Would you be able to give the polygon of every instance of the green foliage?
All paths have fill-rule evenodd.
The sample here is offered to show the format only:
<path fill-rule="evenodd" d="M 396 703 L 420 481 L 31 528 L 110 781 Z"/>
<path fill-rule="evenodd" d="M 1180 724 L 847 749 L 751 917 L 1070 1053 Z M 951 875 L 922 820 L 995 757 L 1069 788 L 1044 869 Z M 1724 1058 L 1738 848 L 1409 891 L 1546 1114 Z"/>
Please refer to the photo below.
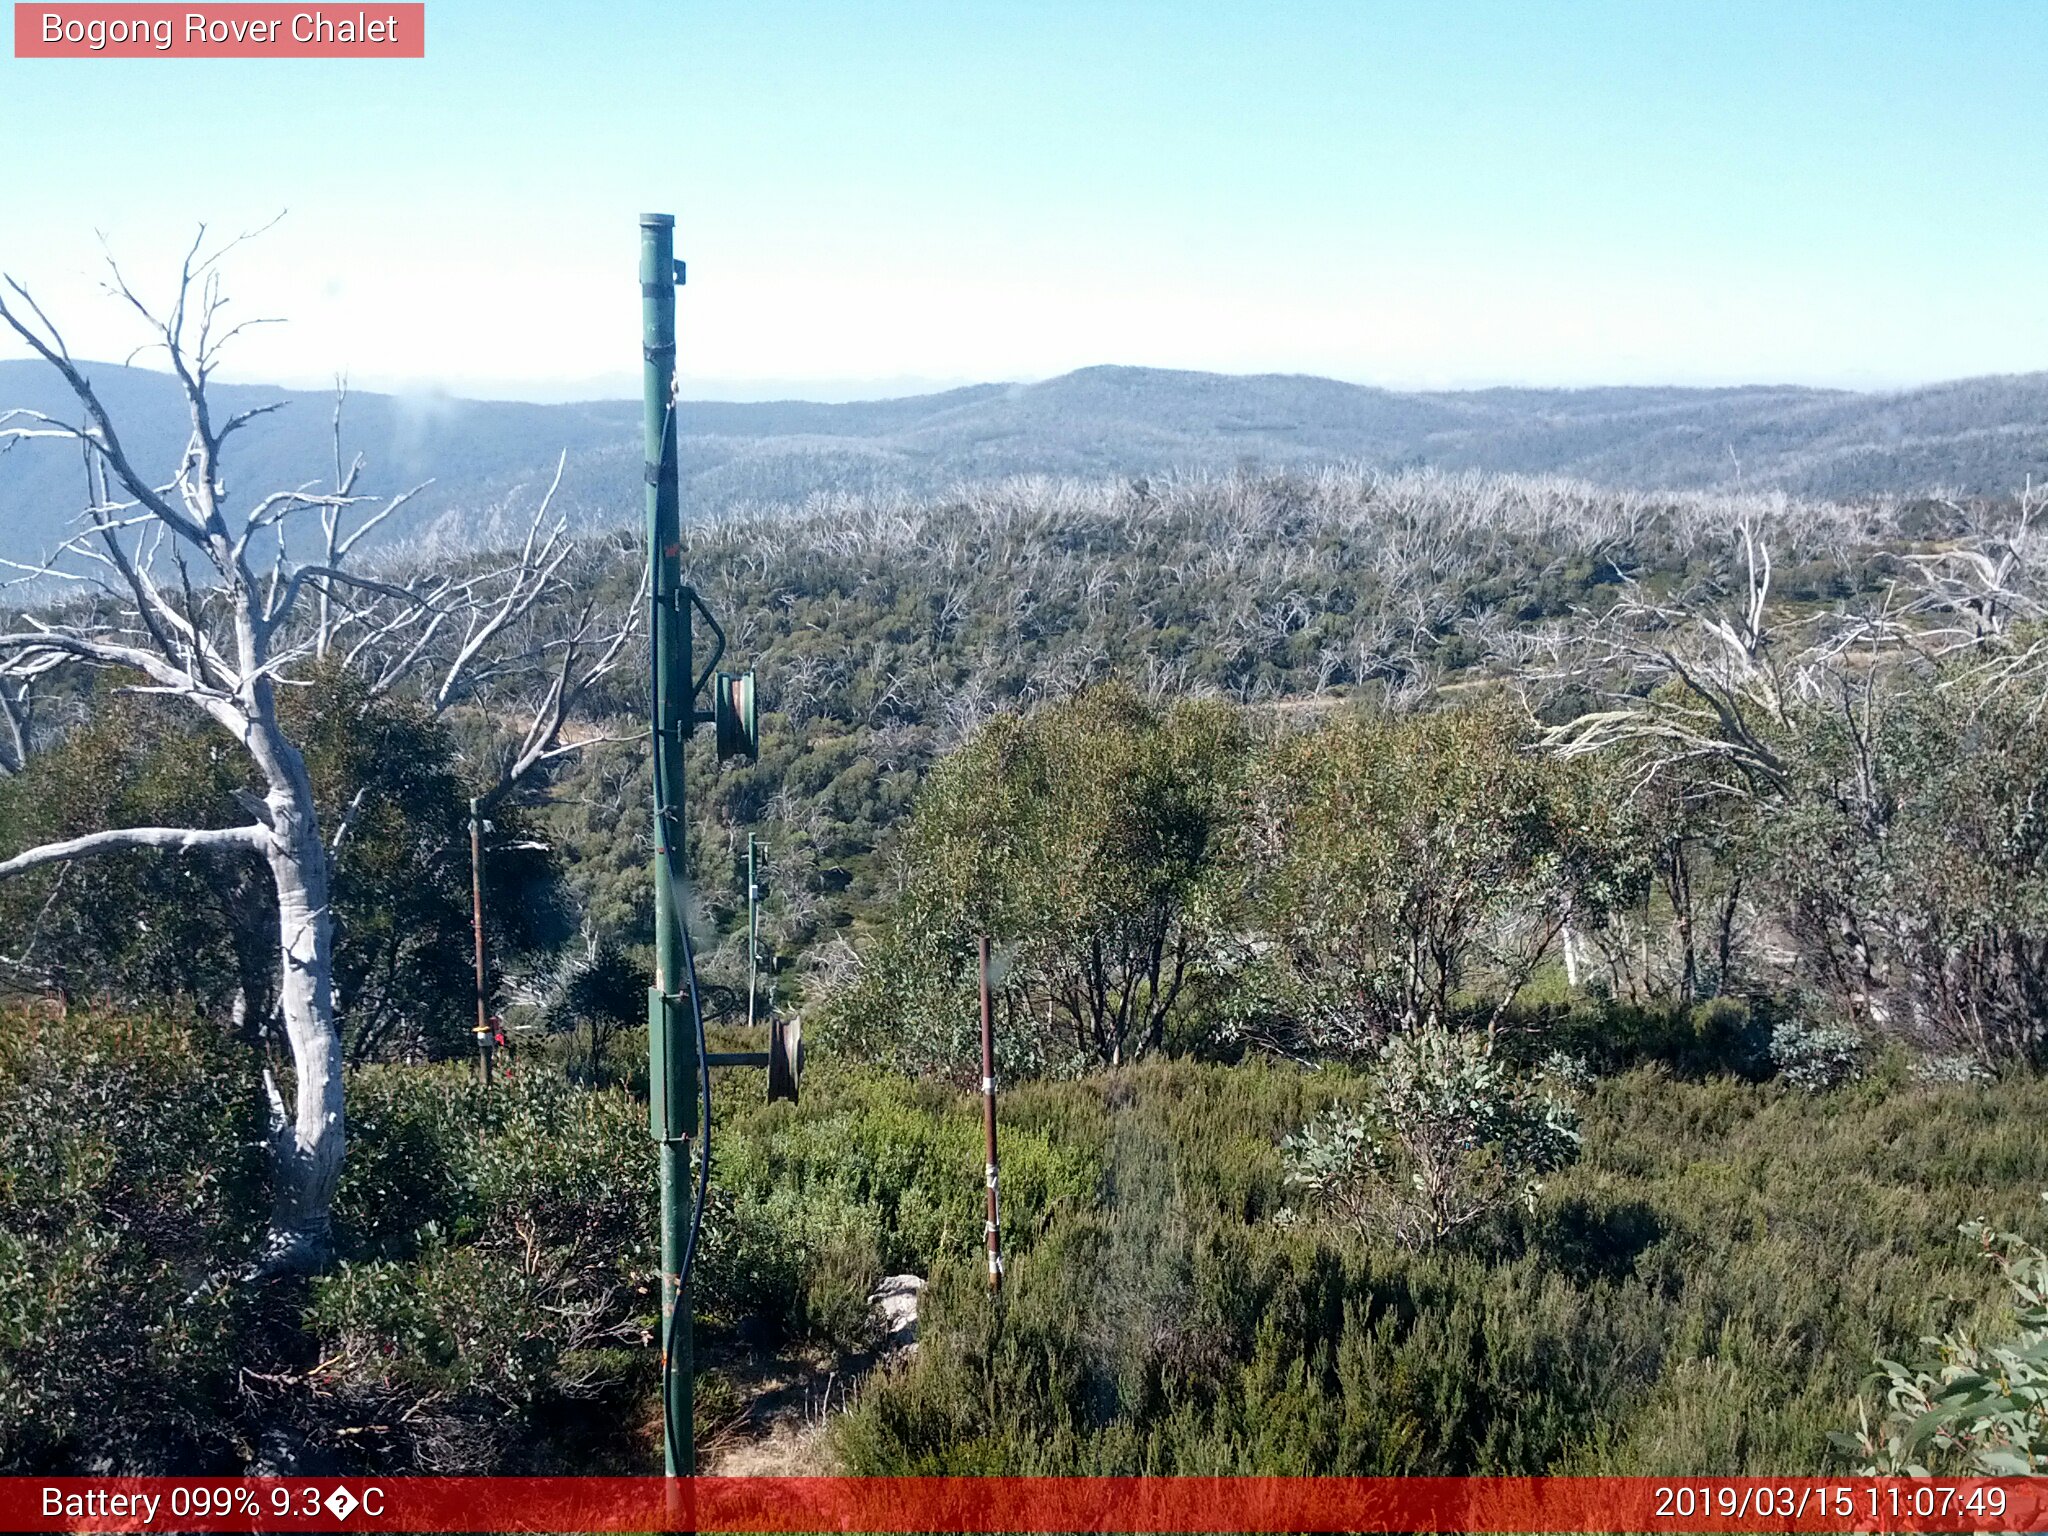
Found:
<path fill-rule="evenodd" d="M 247 1059 L 185 1019 L 167 1014 L 119 1017 L 101 1011 L 0 1008 L 0 1472 L 157 1470 L 169 1462 L 207 1466 L 226 1453 L 235 1428 L 218 1410 L 240 1359 L 252 1301 L 233 1278 L 262 1224 L 259 1099 Z"/>
<path fill-rule="evenodd" d="M 1628 1004 L 1605 998 L 1567 1009 L 1545 1010 L 1532 1014 L 1512 1010 L 1504 1024 L 1506 1044 L 1515 1049 L 1525 1040 L 1568 1053 L 1597 1075 L 1609 1075 L 1651 1063 L 1673 1075 L 1694 1080 L 1728 1075 L 1758 1080 L 1771 1075 L 1770 1038 L 1782 1015 L 1765 999 L 1719 998 L 1700 1003 Z"/>
<path fill-rule="evenodd" d="M 341 835 L 331 861 L 336 940 L 335 981 L 351 1057 L 458 1054 L 467 1049 L 473 989 L 467 799 L 448 732 L 418 704 L 370 696 L 360 680 L 334 669 L 279 701 L 285 727 L 302 749 L 328 836 Z M 71 996 L 100 995 L 123 1007 L 149 1009 L 170 998 L 216 1018 L 239 1012 L 254 1035 L 274 1005 L 277 946 L 275 894 L 261 860 L 247 853 L 169 854 L 145 850 L 57 865 L 0 883 L 0 931 L 8 935 L 3 983 Z M 0 849 L 13 849 L 111 827 L 143 825 L 229 826 L 249 820 L 237 797 L 257 788 L 244 756 L 225 734 L 185 710 L 108 687 L 84 723 L 31 757 L 22 775 L 0 779 Z M 520 811 L 500 810 L 484 874 L 493 953 L 510 961 L 562 938 L 550 855 L 526 836 Z"/>
<path fill-rule="evenodd" d="M 457 1068 L 372 1067 L 353 1076 L 353 1145 L 335 1210 L 347 1263 L 316 1283 L 307 1323 L 319 1340 L 320 1389 L 347 1425 L 388 1425 L 359 1448 L 384 1465 L 449 1471 L 549 1467 L 572 1446 L 608 1465 L 629 1466 L 651 1389 L 656 1251 L 653 1148 L 645 1133 L 645 1106 L 624 1092 L 573 1087 L 550 1074 L 524 1071 L 487 1094 Z M 935 1087 L 823 1065 L 807 1078 L 803 1105 L 767 1104 L 759 1080 L 727 1076 L 715 1101 L 715 1183 L 691 1294 L 704 1326 L 727 1331 L 751 1321 L 773 1333 L 855 1349 L 873 1341 L 868 1295 L 882 1276 L 973 1254 L 981 1241 L 980 1124 L 975 1103 Z M 1022 1248 L 1055 1212 L 1093 1199 L 1097 1166 L 1084 1150 L 1031 1123 L 1023 1095 L 1002 1136 L 1006 1209 Z"/>
<path fill-rule="evenodd" d="M 1779 1020 L 1771 1030 L 1769 1052 L 1778 1076 L 1792 1085 L 1813 1093 L 1832 1088 L 1861 1076 L 1868 1053 L 1867 1044 L 1856 1031 L 1835 1026 L 1815 1024 L 1797 1017 Z"/>
<path fill-rule="evenodd" d="M 1951 1236 L 1964 1211 L 2017 1222 L 2017 1191 L 2048 1186 L 2048 1086 L 2031 1077 L 1930 1088 L 1893 1069 L 1815 1096 L 1723 1077 L 1688 1083 L 1647 1067 L 1594 1083 L 1580 1102 L 1581 1157 L 1547 1175 L 1544 1200 L 1472 1224 L 1464 1241 L 1410 1250 L 1386 1229 L 1288 1223 L 1288 1135 L 1338 1105 L 1372 1102 L 1374 1079 L 1346 1069 L 1151 1061 L 1074 1081 L 1029 1082 L 1002 1097 L 1005 1296 L 992 1305 L 980 1277 L 980 1129 L 976 1096 L 821 1057 L 800 1105 L 768 1104 L 758 1078 L 729 1076 L 718 1097 L 715 1190 L 696 1292 L 711 1330 L 748 1323 L 850 1349 L 871 1341 L 865 1296 L 886 1272 L 930 1275 L 917 1357 L 869 1382 L 835 1435 L 848 1471 L 1779 1472 L 1822 1468 L 1828 1430 L 1845 1422 L 1865 1362 L 1926 1331 L 1919 1297 L 1957 1296 L 1953 1335 L 2005 1339 L 2010 1310 Z M 653 1156 L 638 1099 L 528 1071 L 485 1094 L 457 1067 L 371 1066 L 352 1076 L 352 1149 L 336 1214 L 347 1265 L 316 1283 L 303 1316 L 306 1366 L 322 1363 L 287 1406 L 305 1434 L 356 1466 L 506 1472 L 645 1470 L 653 1386 Z M 194 1030 L 75 1015 L 63 1025 L 9 1021 L 0 1049 L 0 1441 L 10 1471 L 81 1467 L 94 1455 L 140 1470 L 239 1466 L 231 1437 L 247 1433 L 235 1368 L 253 1360 L 247 1290 L 204 1282 L 243 1260 L 261 1202 L 255 1094 L 240 1063 Z"/>
<path fill-rule="evenodd" d="M 558 1031 L 584 1030 L 588 1037 L 587 1075 L 593 1085 L 604 1081 L 605 1047 L 617 1034 L 647 1020 L 648 975 L 609 937 L 592 940 L 581 954 L 573 953 L 557 964 L 540 1007 L 548 1028 Z"/>
<path fill-rule="evenodd" d="M 1536 1176 L 1562 1165 L 1578 1153 L 1577 1116 L 1554 1085 L 1519 1071 L 1491 1050 L 1486 1038 L 1430 1025 L 1384 1044 L 1363 1108 L 1334 1107 L 1287 1141 L 1289 1185 L 1303 1190 L 1318 1209 L 1364 1232 L 1383 1234 L 1410 1248 L 1436 1243 L 1518 1201 L 1532 1211 L 1542 1187 Z"/>
<path fill-rule="evenodd" d="M 924 1298 L 919 1354 L 906 1368 L 872 1380 L 834 1435 L 846 1471 L 860 1473 L 1776 1474 L 1823 1471 L 1868 1360 L 1923 1330 L 1918 1297 L 1952 1294 L 1963 1324 L 1991 1324 L 2003 1310 L 1985 1275 L 1951 1240 L 1960 1213 L 1975 1209 L 2018 1220 L 2022 1191 L 2048 1183 L 2048 1147 L 2035 1132 L 2048 1084 L 2015 1077 L 1987 1087 L 1923 1088 L 1896 1074 L 1815 1097 L 1722 1077 L 1692 1084 L 1646 1068 L 1598 1083 L 1581 1104 L 1582 1156 L 1552 1174 L 1537 1209 L 1511 1208 L 1486 1227 L 1489 1240 L 1406 1250 L 1387 1236 L 1275 1223 L 1286 1199 L 1284 1137 L 1333 1102 L 1356 1101 L 1363 1085 L 1348 1074 L 1163 1062 L 1070 1084 L 1032 1084 L 1030 1114 L 1099 1160 L 1096 1198 L 1058 1211 L 1014 1256 L 1002 1300 L 990 1302 L 970 1253 L 944 1257 Z"/>
<path fill-rule="evenodd" d="M 1787 755 L 1794 784 L 1765 833 L 1773 888 L 1807 960 L 1806 975 L 1852 1019 L 1916 1038 L 1940 1050 L 1968 1052 L 1987 1066 L 2048 1059 L 2048 814 L 2048 751 L 2031 702 L 2010 692 L 1986 695 L 1963 680 L 1901 673 L 1869 685 L 1867 701 L 1852 709 L 1815 706 L 1802 719 Z"/>
<path fill-rule="evenodd" d="M 1568 920 L 1593 928 L 1647 879 L 1642 856 L 1620 835 L 1604 788 L 1587 766 L 1535 754 L 1523 727 L 1500 710 L 1480 709 L 1401 718 L 1352 713 L 1281 740 L 1262 767 L 1248 833 L 1256 869 L 1254 923 L 1277 953 L 1281 1010 L 1293 1016 L 1295 1037 L 1313 1049 L 1370 1049 L 1394 1032 L 1450 1024 L 1463 994 L 1480 988 L 1498 1011 L 1527 984 Z"/>
<path fill-rule="evenodd" d="M 142 849 L 53 866 L 0 882 L 0 986 L 78 998 L 100 995 L 116 1005 L 150 1011 L 170 998 L 215 1016 L 224 1015 L 243 977 L 260 978 L 275 965 L 274 897 L 266 870 L 248 855 L 205 853 L 176 856 Z M 222 826 L 248 820 L 231 795 L 250 783 L 239 752 L 223 733 L 191 724 L 186 714 L 157 700 L 128 695 L 103 680 L 95 686 L 90 718 L 49 750 L 34 754 L 20 775 L 0 778 L 0 849 L 8 852 L 118 826 L 154 825 Z"/>
<path fill-rule="evenodd" d="M 1409 719 L 1347 714 L 1254 749 L 1250 722 L 1210 706 L 1153 707 L 1109 686 L 1067 703 L 993 721 L 934 772 L 905 839 L 904 892 L 870 947 L 862 977 L 837 1011 L 845 1039 L 911 1067 L 968 1077 L 975 1067 L 974 935 L 996 935 L 998 1041 L 1006 1071 L 1071 1071 L 1168 1048 L 1233 1052 L 1255 1045 L 1310 1052 L 1373 1050 L 1391 1034 L 1478 1016 L 1493 1029 L 1535 975 L 1568 920 L 1590 930 L 1647 883 L 1647 861 L 1630 844 L 1594 769 L 1531 752 L 1524 730 L 1498 710 L 1453 711 Z"/>
<path fill-rule="evenodd" d="M 986 933 L 1002 945 L 1001 1003 L 1007 1064 L 1068 1072 L 1086 1064 L 1117 1064 L 1159 1050 L 1229 964 L 1219 950 L 1232 889 L 1226 861 L 1248 746 L 1240 719 L 1219 705 L 1193 703 L 1159 707 L 1114 684 L 1024 716 L 999 716 L 934 772 L 905 837 L 901 897 L 886 936 L 840 1016 L 846 1038 L 910 1066 L 978 1077 L 975 940 Z"/>
<path fill-rule="evenodd" d="M 1624 860 L 1630 878 L 1598 910 L 1597 921 L 1577 927 L 1572 936 L 1593 963 L 1588 983 L 1621 1004 L 1648 1009 L 1682 1009 L 1703 998 L 1739 991 L 1758 980 L 1745 944 L 1763 863 L 1758 808 L 1752 800 L 1725 793 L 1725 772 L 1710 760 L 1658 761 L 1654 772 L 1628 771 L 1611 760 L 1599 761 L 1609 857 Z"/>
<path fill-rule="evenodd" d="M 755 1082 L 726 1091 L 715 1155 L 719 1187 L 730 1201 L 731 1246 L 722 1248 L 717 1227 L 706 1261 L 715 1278 L 706 1284 L 714 1318 L 729 1325 L 751 1314 L 787 1331 L 854 1345 L 867 1342 L 871 1325 L 866 1298 L 877 1280 L 894 1272 L 928 1273 L 935 1264 L 978 1253 L 982 1240 L 982 1128 L 978 1101 L 923 1083 L 835 1066 L 825 1057 L 805 1078 L 802 1105 L 768 1104 Z M 999 1142 L 1006 1230 L 1024 1246 L 1055 1210 L 1072 1209 L 1093 1199 L 1097 1166 L 1079 1127 L 1039 1125 L 1032 1111 L 1035 1088 L 1005 1096 Z"/>
<path fill-rule="evenodd" d="M 1999 1342 L 1981 1342 L 1968 1330 L 1920 1340 L 1931 1354 L 1913 1363 L 1878 1360 L 1884 1412 L 1874 1427 L 1863 1404 L 1860 1432 L 1833 1436 L 1839 1446 L 1861 1457 L 1863 1475 L 1926 1477 L 1951 1472 L 1998 1477 L 2040 1475 L 2048 1470 L 2048 1253 L 2015 1233 L 1998 1231 L 1974 1220 L 1961 1226 L 1962 1235 L 1981 1244 L 1982 1257 L 1996 1267 L 2009 1290 L 2016 1331 Z"/>
<path fill-rule="evenodd" d="M 320 1385 L 355 1423 L 385 1425 L 372 1449 L 382 1464 L 467 1473 L 533 1460 L 522 1442 L 571 1403 L 598 1402 L 617 1428 L 646 1384 L 657 1253 L 652 1194 L 654 1160 L 642 1106 L 623 1093 L 578 1090 L 549 1073 L 523 1072 L 485 1092 L 463 1070 L 386 1068 L 360 1070 L 351 1082 L 354 1145 L 335 1207 L 348 1260 L 316 1282 L 306 1323 L 321 1339 Z"/>

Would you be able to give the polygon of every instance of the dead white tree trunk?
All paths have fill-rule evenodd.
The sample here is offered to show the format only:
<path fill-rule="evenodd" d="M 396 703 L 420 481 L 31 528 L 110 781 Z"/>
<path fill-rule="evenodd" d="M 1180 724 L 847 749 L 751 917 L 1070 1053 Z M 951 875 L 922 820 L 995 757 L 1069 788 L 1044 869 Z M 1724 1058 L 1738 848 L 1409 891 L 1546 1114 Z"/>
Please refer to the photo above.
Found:
<path fill-rule="evenodd" d="M 0 862 L 0 877 L 113 849 L 241 849 L 264 858 L 277 897 L 277 1022 L 289 1050 L 292 1082 L 265 1081 L 272 1121 L 274 1208 L 260 1267 L 273 1271 L 318 1269 L 332 1252 L 329 1217 L 346 1143 L 343 1055 L 337 1020 L 329 869 L 346 826 L 323 830 L 305 760 L 280 723 L 275 690 L 346 644 L 379 693 L 414 681 L 438 709 L 486 694 L 502 702 L 523 683 L 538 695 L 518 717 L 535 721 L 505 765 L 495 792 L 563 753 L 561 730 L 587 686 L 622 659 L 631 618 L 607 635 L 587 608 L 573 634 L 548 644 L 529 634 L 504 643 L 558 584 L 566 546 L 561 523 L 542 533 L 550 502 L 544 499 L 525 547 L 511 563 L 398 585 L 345 570 L 347 553 L 405 499 L 358 496 L 355 469 L 337 469 L 333 491 L 275 491 L 232 520 L 220 457 L 231 435 L 275 405 L 214 421 L 206 387 L 222 348 L 243 326 L 223 326 L 218 260 L 239 241 L 202 255 L 203 229 L 182 263 L 171 308 L 152 312 L 109 262 L 109 292 L 139 314 L 185 395 L 191 431 L 179 465 L 163 480 L 146 476 L 131 457 L 89 377 L 26 289 L 9 277 L 0 298 L 0 319 L 65 380 L 83 415 L 76 424 L 28 410 L 0 414 L 0 444 L 45 437 L 77 443 L 86 456 L 88 495 L 81 528 L 33 577 L 65 577 L 87 594 L 42 618 L 26 613 L 0 634 L 0 693 L 59 665 L 109 669 L 133 678 L 132 688 L 185 702 L 230 734 L 257 770 L 265 792 L 242 800 L 252 820 L 234 828 L 120 828 L 24 851 Z M 315 564 L 289 558 L 289 520 L 309 510 L 320 513 L 321 545 Z M 8 708 L 4 738 L 9 769 L 27 752 L 19 708 Z"/>
<path fill-rule="evenodd" d="M 327 857 L 309 780 L 299 754 L 279 737 L 267 746 L 278 755 L 281 771 L 266 800 L 272 835 L 264 850 L 277 895 L 280 952 L 279 1007 L 293 1062 L 295 1111 L 287 1121 L 278 1111 L 272 1084 L 273 1208 L 265 1263 L 291 1271 L 323 1267 L 331 1249 L 329 1215 L 343 1159 L 345 1128 L 341 1041 L 336 1023 L 333 986 L 333 926 L 329 904 Z"/>

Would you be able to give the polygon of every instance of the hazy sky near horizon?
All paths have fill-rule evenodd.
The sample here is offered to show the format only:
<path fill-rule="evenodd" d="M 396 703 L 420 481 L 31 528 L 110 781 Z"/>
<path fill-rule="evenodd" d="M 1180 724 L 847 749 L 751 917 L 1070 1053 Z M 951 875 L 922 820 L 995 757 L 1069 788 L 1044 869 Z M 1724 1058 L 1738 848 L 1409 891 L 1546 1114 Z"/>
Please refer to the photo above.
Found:
<path fill-rule="evenodd" d="M 2029 0 L 1654 3 L 1644 0 L 605 0 L 430 0 L 424 61 L 0 60 L 0 268 L 30 282 L 85 356 L 125 356 L 133 334 L 92 288 L 101 230 L 142 288 L 158 290 L 199 219 L 226 233 L 290 210 L 276 230 L 235 254 L 227 277 L 239 312 L 289 317 L 241 342 L 227 374 L 303 386 L 345 370 L 362 386 L 565 399 L 637 389 L 636 213 L 674 210 L 691 277 L 681 308 L 686 393 L 851 395 L 1053 374 L 1094 363 L 1319 374 L 1386 385 L 1798 382 L 1873 387 L 2048 367 L 2048 143 L 2033 121 L 2048 45 L 2048 7 Z"/>

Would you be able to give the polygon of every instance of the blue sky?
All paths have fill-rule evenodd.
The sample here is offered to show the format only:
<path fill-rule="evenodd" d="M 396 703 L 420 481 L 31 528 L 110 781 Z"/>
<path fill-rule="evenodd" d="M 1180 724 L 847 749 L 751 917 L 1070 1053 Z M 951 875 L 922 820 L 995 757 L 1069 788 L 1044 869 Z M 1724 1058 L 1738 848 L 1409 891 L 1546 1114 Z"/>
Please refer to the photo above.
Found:
<path fill-rule="evenodd" d="M 2048 143 L 2035 114 L 2048 48 L 2048 7 L 2037 4 L 1756 4 L 1143 0 L 608 0 L 604 5 L 428 0 L 428 58 L 419 62 L 0 61 L 0 266 L 32 280 L 72 324 L 80 351 L 112 353 L 120 336 L 89 288 L 97 228 L 146 282 L 200 217 L 227 230 L 291 209 L 281 228 L 238 255 L 230 276 L 243 309 L 291 317 L 241 352 L 238 375 L 311 384 L 344 367 L 360 384 L 550 397 L 630 391 L 635 347 L 634 214 L 673 209 L 693 277 L 683 306 L 683 365 L 695 393 L 849 395 L 972 379 L 1040 377 L 1096 362 L 1315 373 L 1392 386 L 1797 381 L 1875 387 L 2048 366 Z"/>

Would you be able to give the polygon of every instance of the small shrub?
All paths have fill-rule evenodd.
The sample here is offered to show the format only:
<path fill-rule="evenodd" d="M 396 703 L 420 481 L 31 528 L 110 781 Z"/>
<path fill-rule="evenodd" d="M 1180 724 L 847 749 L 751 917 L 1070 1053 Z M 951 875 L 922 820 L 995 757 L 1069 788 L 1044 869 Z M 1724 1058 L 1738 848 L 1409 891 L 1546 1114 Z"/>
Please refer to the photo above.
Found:
<path fill-rule="evenodd" d="M 1542 1075 L 1560 1088 L 1574 1092 L 1581 1092 L 1591 1088 L 1597 1078 L 1590 1064 L 1582 1057 L 1562 1049 L 1553 1049 L 1545 1058 L 1541 1067 Z"/>
<path fill-rule="evenodd" d="M 1917 1057 L 1911 1062 L 1910 1071 L 1914 1080 L 1930 1084 L 1959 1084 L 1988 1082 L 1996 1075 L 1976 1057 L 1965 1054 L 1934 1054 Z"/>
<path fill-rule="evenodd" d="M 1564 1164 L 1575 1155 L 1579 1138 L 1575 1115 L 1553 1084 L 1540 1077 L 1519 1075 L 1490 1050 L 1484 1036 L 1431 1028 L 1390 1041 L 1382 1050 L 1369 1104 L 1361 1111 L 1338 1107 L 1311 1122 L 1287 1143 L 1288 1181 L 1337 1219 L 1367 1231 L 1386 1231 L 1408 1246 L 1426 1246 L 1518 1201 L 1532 1206 L 1542 1186 L 1534 1176 Z"/>
<path fill-rule="evenodd" d="M 1838 1446 L 1861 1456 L 1863 1475 L 1927 1477 L 1947 1472 L 1971 1472 L 1994 1477 L 2038 1475 L 2048 1471 L 2048 1254 L 2019 1236 L 1972 1221 L 1960 1231 L 1982 1245 L 1983 1257 L 1997 1267 L 2010 1291 L 2018 1329 L 2009 1339 L 1983 1344 L 1967 1331 L 1921 1340 L 1933 1352 L 1912 1363 L 1878 1360 L 1885 1412 L 1875 1427 L 1860 1400 L 1861 1426 L 1856 1434 L 1832 1436 Z"/>
<path fill-rule="evenodd" d="M 1867 1051 L 1863 1038 L 1854 1029 L 1787 1018 L 1774 1023 L 1770 1036 L 1769 1055 L 1778 1077 L 1791 1085 L 1810 1093 L 1824 1092 L 1862 1077 Z"/>

